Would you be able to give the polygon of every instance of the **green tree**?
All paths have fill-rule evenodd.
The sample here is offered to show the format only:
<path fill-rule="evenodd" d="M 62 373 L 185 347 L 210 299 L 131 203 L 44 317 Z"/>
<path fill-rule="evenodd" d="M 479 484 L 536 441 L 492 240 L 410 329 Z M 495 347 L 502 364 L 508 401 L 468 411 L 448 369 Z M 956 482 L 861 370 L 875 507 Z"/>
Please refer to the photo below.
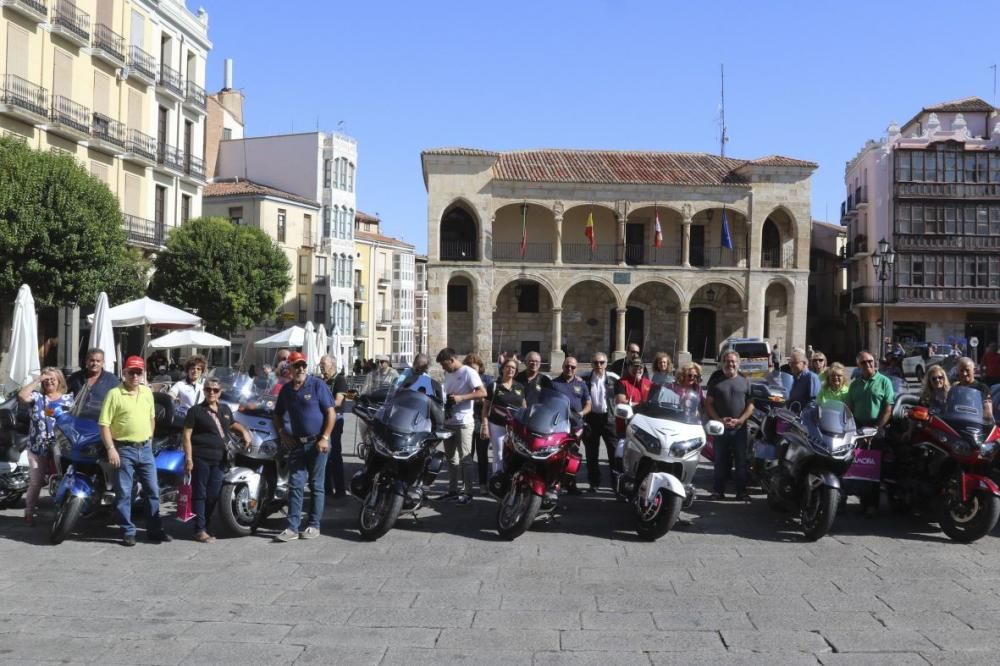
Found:
<path fill-rule="evenodd" d="M 36 304 L 59 306 L 69 302 L 92 305 L 100 291 L 107 291 L 112 303 L 136 297 L 145 290 L 147 266 L 140 256 L 126 249 L 126 236 L 117 199 L 101 181 L 91 176 L 72 157 L 33 150 L 21 142 L 4 136 L 0 141 L 0 301 L 11 303 L 21 283 L 30 285 Z"/>
<path fill-rule="evenodd" d="M 154 261 L 155 271 L 149 289 L 151 297 L 196 310 L 205 321 L 209 330 L 220 335 L 228 335 L 240 328 L 249 328 L 273 314 L 282 302 L 291 282 L 289 261 L 282 251 L 264 232 L 254 227 L 235 225 L 223 218 L 198 218 L 170 231 L 165 250 Z"/>

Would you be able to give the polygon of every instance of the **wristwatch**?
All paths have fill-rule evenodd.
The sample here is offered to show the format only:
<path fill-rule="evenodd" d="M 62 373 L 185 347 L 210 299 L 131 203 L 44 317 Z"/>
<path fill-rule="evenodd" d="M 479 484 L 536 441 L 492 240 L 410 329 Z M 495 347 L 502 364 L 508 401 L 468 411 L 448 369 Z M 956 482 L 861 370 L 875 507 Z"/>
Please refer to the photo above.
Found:
<path fill-rule="evenodd" d="M 322 435 L 318 438 L 321 440 L 329 440 L 329 436 L 327 435 Z"/>

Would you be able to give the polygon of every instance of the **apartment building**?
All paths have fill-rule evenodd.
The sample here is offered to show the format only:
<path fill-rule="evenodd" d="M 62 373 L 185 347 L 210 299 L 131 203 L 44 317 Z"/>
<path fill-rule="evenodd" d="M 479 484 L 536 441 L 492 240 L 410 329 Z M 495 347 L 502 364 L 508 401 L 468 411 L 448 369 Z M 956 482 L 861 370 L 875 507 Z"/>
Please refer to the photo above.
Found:
<path fill-rule="evenodd" d="M 415 255 L 415 262 L 414 320 L 414 346 L 417 353 L 421 352 L 430 354 L 428 347 L 428 308 L 427 271 L 428 259 L 426 255 Z"/>
<path fill-rule="evenodd" d="M 392 363 L 398 366 L 410 364 L 415 353 L 415 263 L 414 246 L 381 233 L 379 218 L 359 211 L 356 215 L 354 232 L 357 260 L 355 272 L 355 321 L 360 325 L 355 328 L 356 353 L 359 358 L 370 358 L 382 354 L 390 356 Z"/>
<path fill-rule="evenodd" d="M 866 347 L 877 350 L 880 330 L 894 342 L 945 342 L 966 344 L 973 337 L 978 338 L 980 353 L 990 343 L 998 341 L 1000 290 L 1000 111 L 980 98 L 970 97 L 924 107 L 901 126 L 893 121 L 879 141 L 869 140 L 845 168 L 846 201 L 841 205 L 842 223 L 847 227 L 851 308 Z M 873 260 L 883 239 L 896 258 L 885 274 L 875 268 Z M 883 299 L 883 274 L 886 321 L 880 322 Z"/>
<path fill-rule="evenodd" d="M 498 350 L 537 351 L 555 369 L 567 353 L 586 358 L 598 350 L 622 356 L 628 342 L 638 342 L 647 352 L 666 351 L 678 359 L 712 357 L 728 336 L 762 336 L 778 340 L 783 351 L 805 343 L 808 269 L 811 230 L 810 179 L 817 164 L 778 155 L 748 160 L 697 153 L 561 150 L 492 151 L 475 148 L 442 148 L 422 152 L 423 176 L 428 195 L 428 345 L 433 350 L 446 346 L 492 359 Z"/>
<path fill-rule="evenodd" d="M 314 221 L 318 236 L 318 252 L 328 258 L 327 303 L 327 318 L 323 320 L 334 348 L 349 364 L 353 363 L 354 336 L 355 270 L 354 218 L 356 207 L 357 142 L 352 138 L 341 134 L 316 132 L 282 135 L 225 139 L 225 122 L 222 123 L 223 137 L 219 140 L 216 166 L 214 176 L 216 182 L 236 178 L 264 184 L 268 187 L 319 204 L 318 219 Z M 232 111 L 237 106 L 231 98 L 223 97 L 221 103 Z M 231 90 L 231 82 L 227 73 L 227 87 Z"/>
<path fill-rule="evenodd" d="M 201 198 L 206 176 L 202 150 L 206 100 L 204 88 L 206 58 L 211 47 L 207 34 L 208 18 L 203 9 L 193 15 L 180 0 L 0 0 L 0 132 L 21 138 L 33 148 L 71 154 L 115 193 L 121 205 L 129 244 L 154 253 L 163 247 L 168 229 L 201 214 Z"/>

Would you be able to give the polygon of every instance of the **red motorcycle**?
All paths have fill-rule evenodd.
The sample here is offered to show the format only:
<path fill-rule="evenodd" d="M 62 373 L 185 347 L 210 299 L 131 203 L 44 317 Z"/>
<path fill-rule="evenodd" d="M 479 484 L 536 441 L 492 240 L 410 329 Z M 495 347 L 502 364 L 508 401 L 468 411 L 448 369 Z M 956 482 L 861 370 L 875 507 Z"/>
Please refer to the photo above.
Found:
<path fill-rule="evenodd" d="M 570 403 L 566 397 L 552 389 L 543 389 L 532 404 L 508 416 L 507 433 L 504 444 L 503 469 L 490 479 L 490 492 L 500 500 L 497 516 L 497 529 L 501 537 L 512 540 L 524 533 L 538 517 L 551 517 L 558 504 L 558 492 L 564 476 L 572 477 L 578 470 L 581 460 L 578 450 L 582 434 L 582 424 L 576 425 L 571 418 Z"/>
<path fill-rule="evenodd" d="M 989 476 L 990 467 L 997 453 L 1000 429 L 984 420 L 982 393 L 970 387 L 958 385 L 949 390 L 946 403 L 940 410 L 917 405 L 909 408 L 910 435 L 896 444 L 893 471 L 887 470 L 885 480 L 891 507 L 898 512 L 904 512 L 921 505 L 936 511 L 941 528 L 951 539 L 963 543 L 973 542 L 989 533 L 996 525 L 1000 516 L 1000 489 Z"/>

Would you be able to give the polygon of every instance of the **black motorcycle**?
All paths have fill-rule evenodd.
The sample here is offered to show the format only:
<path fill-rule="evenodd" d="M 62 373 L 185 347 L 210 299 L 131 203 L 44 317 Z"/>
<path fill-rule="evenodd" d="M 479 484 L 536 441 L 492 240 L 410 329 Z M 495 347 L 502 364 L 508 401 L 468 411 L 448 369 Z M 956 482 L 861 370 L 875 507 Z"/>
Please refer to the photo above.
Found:
<path fill-rule="evenodd" d="M 444 462 L 444 454 L 436 449 L 439 443 L 452 435 L 449 431 L 434 431 L 432 424 L 432 386 L 429 379 L 400 389 L 392 387 L 383 395 L 359 398 L 353 412 L 366 426 L 359 448 L 359 455 L 364 461 L 364 468 L 353 476 L 350 486 L 352 496 L 362 502 L 359 518 L 359 528 L 363 540 L 375 540 L 389 531 L 403 511 L 415 514 L 425 501 L 428 488 L 434 481 Z"/>
<path fill-rule="evenodd" d="M 17 399 L 14 397 L 0 404 L 0 509 L 17 506 L 27 490 L 29 482 L 29 473 L 25 451 L 29 426 L 28 410 L 18 403 Z"/>

